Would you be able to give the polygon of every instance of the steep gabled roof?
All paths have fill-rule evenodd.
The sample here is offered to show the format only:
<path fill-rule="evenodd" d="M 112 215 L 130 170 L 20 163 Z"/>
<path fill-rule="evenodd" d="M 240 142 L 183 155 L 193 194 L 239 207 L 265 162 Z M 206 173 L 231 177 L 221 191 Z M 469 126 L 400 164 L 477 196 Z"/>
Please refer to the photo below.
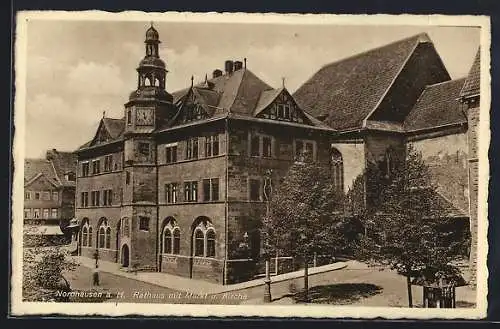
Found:
<path fill-rule="evenodd" d="M 431 42 L 427 34 L 423 33 L 332 63 L 325 66 L 317 72 L 294 93 L 294 97 L 301 108 L 316 117 L 325 116 L 326 122 L 336 129 L 358 128 L 362 126 L 363 121 L 378 105 L 420 42 Z"/>
<path fill-rule="evenodd" d="M 263 90 L 272 89 L 272 88 L 247 69 L 241 69 L 231 73 L 207 80 L 193 86 L 193 88 L 206 95 L 210 90 L 214 94 L 218 94 L 218 98 L 216 106 L 230 112 L 247 113 L 249 108 L 254 108 Z M 186 88 L 172 93 L 175 103 L 179 102 L 182 98 L 186 96 L 191 88 Z M 210 88 L 206 87 L 207 82 Z"/>
<path fill-rule="evenodd" d="M 102 120 L 108 132 L 113 139 L 119 138 L 123 132 L 125 127 L 125 119 L 123 118 L 119 119 L 109 118 L 103 118 Z"/>
<path fill-rule="evenodd" d="M 480 47 L 477 52 L 473 63 L 466 80 L 463 88 L 460 93 L 460 97 L 465 98 L 479 95 L 480 91 Z"/>
<path fill-rule="evenodd" d="M 460 92 L 465 82 L 465 78 L 452 80 L 432 85 L 426 87 L 413 108 L 405 120 L 403 128 L 407 131 L 412 131 L 431 128 L 445 125 L 465 123 L 467 119 L 461 109 L 459 99 Z"/>
<path fill-rule="evenodd" d="M 31 180 L 37 176 L 37 175 L 42 174 L 50 180 L 57 180 L 56 174 L 51 162 L 45 159 L 25 159 L 24 170 L 24 179 L 25 183 Z"/>
<path fill-rule="evenodd" d="M 78 150 L 84 149 L 90 147 L 94 145 L 101 130 L 104 130 L 106 134 L 110 138 L 104 143 L 108 143 L 120 140 L 122 139 L 125 126 L 125 118 L 116 119 L 114 118 L 102 118 L 95 133 L 93 138 L 89 141 L 78 148 Z"/>
<path fill-rule="evenodd" d="M 65 176 L 67 173 L 71 173 L 76 174 L 77 161 L 77 157 L 75 153 L 71 152 L 62 152 L 54 149 L 47 151 L 46 158 L 51 161 L 57 177 L 61 183 L 65 186 L 74 186 L 76 182 L 72 181 L 68 181 Z"/>
<path fill-rule="evenodd" d="M 264 90 L 261 94 L 258 101 L 255 109 L 253 115 L 256 116 L 274 101 L 277 97 L 284 89 L 285 88 L 278 88 L 280 89 L 276 89 Z"/>

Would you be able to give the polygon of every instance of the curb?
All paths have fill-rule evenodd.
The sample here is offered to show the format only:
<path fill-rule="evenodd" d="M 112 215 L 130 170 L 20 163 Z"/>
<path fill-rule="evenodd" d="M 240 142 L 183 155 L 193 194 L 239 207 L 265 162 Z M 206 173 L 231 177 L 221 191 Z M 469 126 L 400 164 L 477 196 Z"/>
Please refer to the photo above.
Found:
<path fill-rule="evenodd" d="M 264 286 L 264 278 L 235 284 L 234 286 L 230 285 L 224 286 L 221 285 L 219 289 L 207 289 L 207 291 L 202 289 L 205 293 L 214 294 L 233 292 Z M 193 290 L 189 288 L 179 287 L 173 287 L 170 285 L 165 285 L 141 279 L 137 275 L 118 271 L 108 270 L 101 267 L 100 272 L 106 273 L 145 283 L 177 291 L 199 293 L 200 289 Z M 346 268 L 348 264 L 344 262 L 339 262 L 337 266 L 331 266 L 335 264 L 323 265 L 330 267 L 327 269 L 321 270 L 321 266 L 310 269 L 309 276 L 313 276 Z M 277 276 L 271 277 L 271 284 L 278 283 L 303 277 L 303 271 L 297 271 L 283 274 Z M 83 262 L 77 262 L 81 266 L 92 269 L 93 267 Z M 312 269 L 316 269 L 316 271 L 311 271 Z"/>

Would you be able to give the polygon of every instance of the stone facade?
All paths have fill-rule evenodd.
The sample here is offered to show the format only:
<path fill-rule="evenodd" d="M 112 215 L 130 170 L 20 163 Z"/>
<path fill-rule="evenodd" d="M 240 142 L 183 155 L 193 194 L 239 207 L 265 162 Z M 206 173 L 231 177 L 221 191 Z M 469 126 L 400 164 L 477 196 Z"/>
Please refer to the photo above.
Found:
<path fill-rule="evenodd" d="M 297 157 L 305 151 L 317 161 L 330 166 L 336 184 L 347 193 L 371 161 L 389 167 L 403 158 L 408 143 L 415 145 L 432 165 L 437 180 L 443 179 L 443 188 L 448 188 L 442 167 L 455 166 L 461 183 L 464 177 L 464 158 L 469 157 L 469 173 L 473 167 L 465 137 L 471 138 L 466 119 L 456 104 L 463 80 L 451 80 L 429 38 L 423 34 L 373 51 L 331 66 L 332 73 L 322 69 L 292 96 L 285 88 L 274 89 L 258 78 L 239 61 L 225 61 L 225 71 L 215 70 L 212 77 L 189 87 L 171 94 L 166 91 L 166 68 L 158 53 L 159 36 L 152 26 L 146 33 L 146 55 L 138 67 L 137 89 L 130 94 L 122 119 L 102 118 L 95 136 L 78 150 L 78 175 L 76 183 L 77 216 L 80 224 L 79 253 L 93 258 L 96 253 L 100 259 L 121 263 L 123 267 L 157 271 L 224 284 L 247 280 L 256 274 L 261 245 L 259 227 L 267 208 L 267 197 L 275 191 Z M 335 79 L 338 73 L 353 88 L 363 88 L 348 93 L 334 81 L 329 88 L 325 79 Z M 367 61 L 378 58 L 381 66 L 368 65 L 366 70 L 352 70 L 350 60 L 360 65 L 364 55 Z M 449 191 L 451 203 L 463 204 L 468 188 L 462 184 L 461 195 L 455 197 L 456 191 Z M 346 107 L 329 111 L 333 97 L 329 93 L 336 93 L 335 100 Z M 374 70 L 384 70 L 383 65 L 394 74 L 383 79 Z M 350 104 L 352 94 L 357 94 L 364 103 Z M 429 110 L 428 100 L 441 99 Z M 452 143 L 457 152 L 442 148 Z M 375 86 L 364 86 L 371 78 Z M 380 63 L 391 56 L 397 59 Z"/>

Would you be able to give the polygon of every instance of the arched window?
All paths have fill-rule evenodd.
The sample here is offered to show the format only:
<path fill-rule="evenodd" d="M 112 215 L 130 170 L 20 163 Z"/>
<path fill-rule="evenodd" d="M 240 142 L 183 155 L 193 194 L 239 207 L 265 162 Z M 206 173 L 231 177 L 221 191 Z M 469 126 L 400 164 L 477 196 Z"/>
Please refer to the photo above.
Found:
<path fill-rule="evenodd" d="M 87 246 L 90 247 L 92 247 L 92 237 L 93 233 L 92 226 L 89 226 L 88 229 L 88 242 Z"/>
<path fill-rule="evenodd" d="M 194 240 L 194 256 L 198 256 L 203 257 L 204 255 L 204 234 L 202 230 L 198 228 L 198 229 L 195 230 Z"/>
<path fill-rule="evenodd" d="M 396 167 L 397 158 L 395 152 L 395 150 L 391 147 L 390 147 L 386 150 L 385 155 L 383 160 L 382 169 L 385 174 L 387 178 L 390 178 Z"/>
<path fill-rule="evenodd" d="M 111 229 L 108 224 L 107 220 L 103 219 L 101 223 L 98 230 L 98 237 L 97 244 L 98 248 L 105 248 L 110 249 L 111 239 Z"/>
<path fill-rule="evenodd" d="M 108 226 L 106 229 L 106 242 L 105 244 L 107 249 L 110 249 L 111 243 L 111 228 Z"/>
<path fill-rule="evenodd" d="M 332 147 L 331 154 L 331 166 L 333 183 L 336 189 L 340 191 L 343 191 L 344 179 L 343 160 L 342 155 L 337 149 L 333 148 Z"/>
<path fill-rule="evenodd" d="M 167 254 L 171 254 L 172 252 L 172 233 L 170 229 L 166 226 L 164 229 L 163 240 L 163 253 Z"/>
<path fill-rule="evenodd" d="M 82 246 L 86 247 L 88 244 L 88 225 L 84 225 L 82 229 Z"/>
<path fill-rule="evenodd" d="M 215 257 L 215 239 L 216 241 L 215 233 L 213 229 L 208 229 L 206 233 L 206 257 Z"/>
<path fill-rule="evenodd" d="M 180 229 L 177 225 L 175 219 L 171 217 L 165 219 L 166 225 L 164 223 L 163 233 L 162 244 L 163 242 L 162 249 L 162 253 L 167 254 L 180 254 Z"/>
<path fill-rule="evenodd" d="M 173 232 L 173 254 L 179 254 L 180 252 L 180 230 L 179 228 L 175 228 Z"/>
<path fill-rule="evenodd" d="M 199 224 L 194 227 L 193 240 L 193 255 L 200 257 L 215 257 L 216 251 L 216 235 L 215 230 L 213 226 L 207 217 L 203 217 L 199 220 Z"/>
<path fill-rule="evenodd" d="M 102 225 L 99 229 L 98 240 L 99 240 L 98 244 L 99 248 L 104 248 L 105 246 L 105 240 L 106 236 L 105 233 L 105 229 Z"/>

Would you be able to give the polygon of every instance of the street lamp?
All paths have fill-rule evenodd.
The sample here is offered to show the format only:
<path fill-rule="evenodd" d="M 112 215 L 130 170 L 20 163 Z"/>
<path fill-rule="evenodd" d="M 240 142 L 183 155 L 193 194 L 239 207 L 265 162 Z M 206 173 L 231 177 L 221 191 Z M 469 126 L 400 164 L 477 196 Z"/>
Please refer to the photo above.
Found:
<path fill-rule="evenodd" d="M 304 296 L 305 302 L 308 302 L 309 301 L 308 294 L 308 265 L 307 252 L 308 251 L 304 250 Z M 307 236 L 303 233 L 300 234 L 300 239 L 303 244 L 303 246 L 306 242 Z"/>
<path fill-rule="evenodd" d="M 269 237 L 266 235 L 264 243 L 266 244 L 264 247 L 265 266 L 264 295 L 264 303 L 271 303 L 271 290 L 270 267 L 270 256 L 268 252 L 267 247 Z M 264 195 L 266 199 L 266 217 L 269 217 L 270 213 L 270 195 L 268 195 L 267 183 L 269 182 L 272 174 L 272 169 L 268 169 L 265 174 Z M 268 189 L 271 190 L 271 184 Z"/>

